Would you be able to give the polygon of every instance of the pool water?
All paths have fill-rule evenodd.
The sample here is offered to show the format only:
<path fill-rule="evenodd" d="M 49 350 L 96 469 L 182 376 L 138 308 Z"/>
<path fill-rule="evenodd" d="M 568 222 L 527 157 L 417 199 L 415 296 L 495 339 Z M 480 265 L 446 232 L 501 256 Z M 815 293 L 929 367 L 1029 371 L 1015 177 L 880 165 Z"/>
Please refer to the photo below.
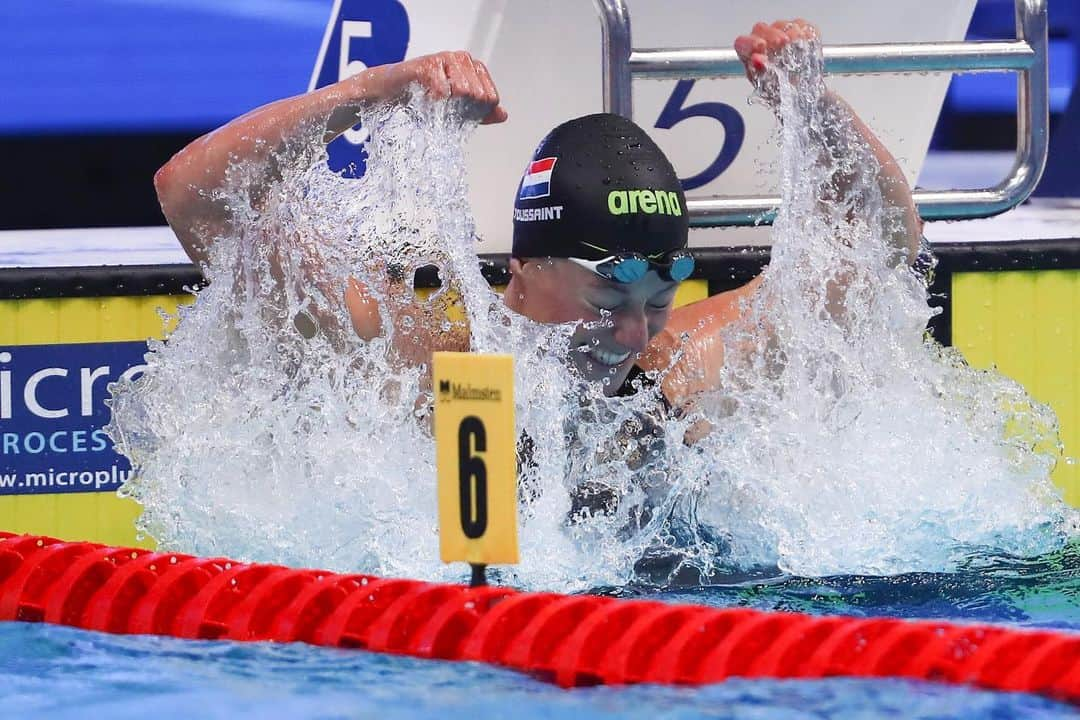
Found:
<path fill-rule="evenodd" d="M 883 577 L 849 575 L 829 578 L 806 578 L 778 575 L 744 579 L 740 582 L 698 585 L 663 591 L 660 596 L 676 602 L 702 604 L 720 607 L 742 606 L 760 609 L 822 614 L 950 620 L 967 623 L 1003 623 L 1020 627 L 1038 627 L 1080 632 L 1080 540 L 1074 539 L 1063 550 L 1035 558 L 1024 559 L 973 553 L 956 573 L 912 573 Z M 651 592 L 648 588 L 607 589 L 607 594 L 637 598 Z"/>
<path fill-rule="evenodd" d="M 1077 708 L 1033 695 L 992 692 L 910 681 L 835 678 L 815 681 L 734 680 L 700 688 L 646 686 L 582 688 L 566 691 L 512 671 L 477 664 L 431 661 L 293 644 L 188 641 L 145 636 L 114 636 L 46 625 L 0 623 L 0 717 L 5 718 L 263 718 L 501 718 L 513 713 L 516 718 L 680 718 L 703 717 L 740 718 L 1080 718 Z M 758 577 L 679 589 L 617 588 L 602 593 L 722 606 L 742 606 L 810 612 L 948 619 L 1080 631 L 1080 544 L 1075 542 L 1061 552 L 1030 561 L 972 556 L 970 568 L 953 574 L 912 574 L 885 578 L 852 576 L 828 578 Z"/>

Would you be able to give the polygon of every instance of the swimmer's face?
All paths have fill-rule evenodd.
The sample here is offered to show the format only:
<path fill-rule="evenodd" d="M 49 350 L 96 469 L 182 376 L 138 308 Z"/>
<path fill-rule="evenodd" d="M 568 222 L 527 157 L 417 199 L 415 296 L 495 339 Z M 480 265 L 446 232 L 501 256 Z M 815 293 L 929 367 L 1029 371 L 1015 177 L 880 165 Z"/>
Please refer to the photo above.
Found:
<path fill-rule="evenodd" d="M 662 279 L 654 270 L 635 283 L 620 283 L 602 278 L 588 270 L 563 259 L 520 260 L 511 258 L 512 281 L 508 287 L 506 301 L 511 308 L 535 321 L 550 323 L 580 322 L 572 338 L 572 360 L 587 380 L 604 383 L 605 394 L 614 394 L 624 382 L 639 354 L 644 351 L 652 337 L 661 331 L 668 321 L 678 282 Z"/>

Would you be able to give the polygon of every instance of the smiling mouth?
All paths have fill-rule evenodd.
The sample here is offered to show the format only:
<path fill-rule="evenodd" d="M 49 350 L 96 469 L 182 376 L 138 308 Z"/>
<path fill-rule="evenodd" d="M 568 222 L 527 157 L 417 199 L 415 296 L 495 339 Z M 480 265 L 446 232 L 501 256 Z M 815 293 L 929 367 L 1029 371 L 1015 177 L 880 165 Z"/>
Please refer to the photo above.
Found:
<path fill-rule="evenodd" d="M 587 354 L 589 358 L 603 365 L 610 367 L 616 366 L 624 362 L 631 355 L 631 351 L 619 352 L 615 352 L 604 350 L 598 347 L 593 347 L 588 350 Z"/>

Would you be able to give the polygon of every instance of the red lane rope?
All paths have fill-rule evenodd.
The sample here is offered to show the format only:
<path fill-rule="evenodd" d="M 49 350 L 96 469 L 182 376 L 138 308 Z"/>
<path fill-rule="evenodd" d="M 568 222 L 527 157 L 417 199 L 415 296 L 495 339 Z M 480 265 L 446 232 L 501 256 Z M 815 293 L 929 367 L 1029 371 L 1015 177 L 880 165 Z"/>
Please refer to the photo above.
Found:
<path fill-rule="evenodd" d="M 816 678 L 831 676 L 902 677 L 1037 693 L 1080 705 L 1080 634 L 879 618 L 828 617 L 546 593 L 523 593 L 500 587 L 475 588 L 212 559 L 0 533 L 0 620 L 55 623 L 114 633 L 141 633 L 205 639 L 296 641 L 431 658 L 483 661 L 518 669 L 566 687 L 601 684 L 656 683 L 697 684 L 721 681 L 729 677 Z"/>

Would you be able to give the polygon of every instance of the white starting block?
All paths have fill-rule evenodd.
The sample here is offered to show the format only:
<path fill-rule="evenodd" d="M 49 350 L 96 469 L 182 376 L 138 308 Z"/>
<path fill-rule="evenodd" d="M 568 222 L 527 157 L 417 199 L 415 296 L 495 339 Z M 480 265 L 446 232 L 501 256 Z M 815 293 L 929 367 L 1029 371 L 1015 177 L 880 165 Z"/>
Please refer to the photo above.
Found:
<path fill-rule="evenodd" d="M 818 25 L 826 46 L 894 45 L 920 43 L 961 44 L 976 0 L 906 0 L 899 2 L 840 0 L 809 3 L 804 0 L 763 0 L 754 4 L 693 0 L 594 0 L 548 0 L 541 2 L 502 0 L 337 0 L 311 87 L 324 85 L 371 65 L 448 49 L 466 49 L 489 65 L 511 119 L 506 124 L 480 128 L 471 144 L 469 159 L 471 197 L 483 243 L 480 252 L 497 253 L 509 251 L 513 194 L 532 150 L 549 129 L 570 118 L 608 108 L 625 114 L 604 91 L 616 69 L 604 61 L 605 53 L 630 51 L 647 59 L 646 47 L 729 50 L 736 35 L 748 32 L 756 21 L 804 17 Z M 632 87 L 632 118 L 649 131 L 673 161 L 692 198 L 740 196 L 761 201 L 775 194 L 773 120 L 766 108 L 749 105 L 750 85 L 741 76 L 718 79 L 636 79 Z M 948 72 L 933 74 L 838 76 L 829 80 L 891 148 L 913 184 L 925 156 L 950 78 Z M 690 238 L 696 247 L 768 242 L 763 228 L 698 229 Z M 608 34 L 617 40 L 619 13 L 632 18 L 632 45 L 602 44 L 601 17 L 608 13 Z M 736 212 L 697 216 L 694 225 L 731 224 Z M 644 66 L 629 58 L 630 71 L 642 74 Z M 1021 50 L 1019 42 L 997 44 Z M 949 68 L 976 68 L 959 62 Z"/>

